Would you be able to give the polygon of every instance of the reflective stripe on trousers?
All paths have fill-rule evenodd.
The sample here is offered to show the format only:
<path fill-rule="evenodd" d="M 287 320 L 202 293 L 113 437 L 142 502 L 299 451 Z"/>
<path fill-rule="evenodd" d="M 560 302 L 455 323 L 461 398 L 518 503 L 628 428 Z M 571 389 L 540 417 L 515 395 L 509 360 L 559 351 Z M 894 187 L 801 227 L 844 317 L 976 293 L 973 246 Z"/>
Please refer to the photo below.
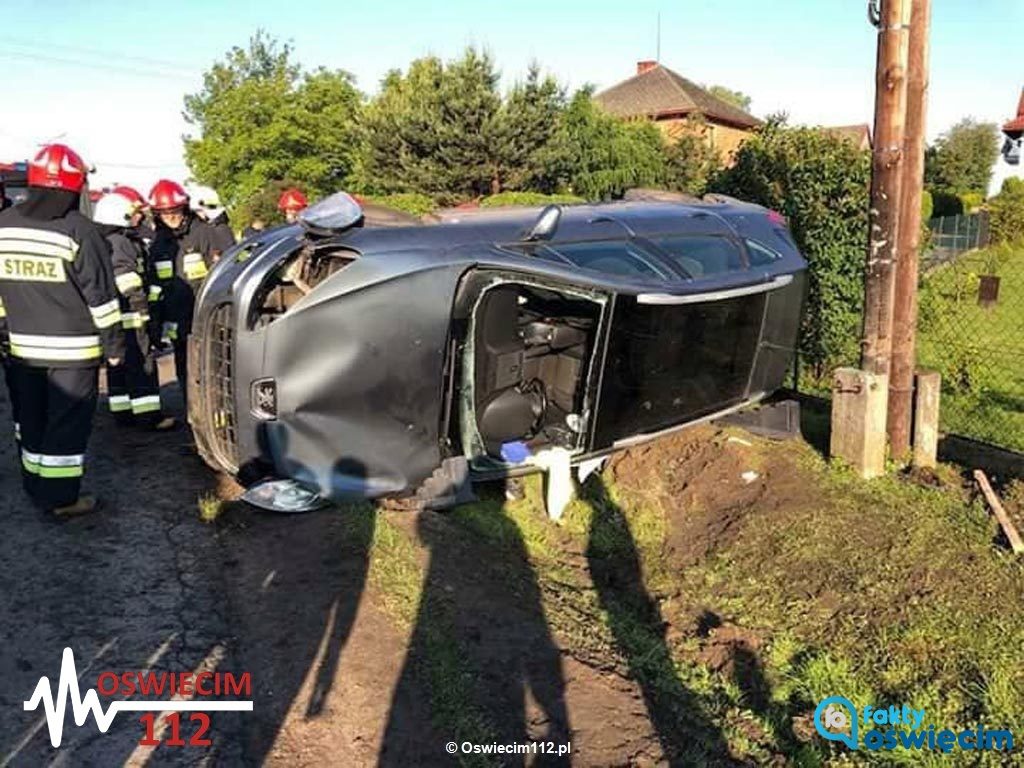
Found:
<path fill-rule="evenodd" d="M 133 414 L 136 415 L 158 411 L 161 409 L 160 395 L 150 395 L 136 398 L 131 398 L 130 403 L 130 407 Z"/>
<path fill-rule="evenodd" d="M 34 453 L 22 448 L 22 463 L 26 471 L 44 478 L 62 478 L 81 477 L 84 472 L 84 454 L 64 455 L 55 455 Z"/>

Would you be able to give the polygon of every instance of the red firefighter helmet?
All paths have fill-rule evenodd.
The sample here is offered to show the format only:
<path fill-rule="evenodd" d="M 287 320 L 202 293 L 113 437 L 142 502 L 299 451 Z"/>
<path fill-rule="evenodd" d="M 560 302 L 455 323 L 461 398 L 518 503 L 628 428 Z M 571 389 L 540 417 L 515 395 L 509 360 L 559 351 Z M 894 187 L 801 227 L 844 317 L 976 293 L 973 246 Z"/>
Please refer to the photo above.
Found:
<path fill-rule="evenodd" d="M 304 194 L 297 188 L 290 188 L 283 193 L 279 199 L 278 205 L 278 209 L 283 212 L 288 210 L 297 211 L 304 209 L 308 206 L 308 201 Z"/>
<path fill-rule="evenodd" d="M 138 208 L 146 208 L 148 204 L 145 198 L 135 188 L 125 185 L 117 185 L 111 191 L 111 193 L 120 195 L 128 199 Z"/>
<path fill-rule="evenodd" d="M 190 199 L 182 186 L 173 181 L 166 179 L 161 179 L 151 189 L 149 195 L 149 205 L 156 212 L 186 207 Z"/>
<path fill-rule="evenodd" d="M 81 191 L 85 184 L 88 168 L 80 156 L 68 146 L 61 144 L 50 144 L 43 147 L 28 165 L 27 182 L 29 186 L 66 190 L 77 193 Z"/>

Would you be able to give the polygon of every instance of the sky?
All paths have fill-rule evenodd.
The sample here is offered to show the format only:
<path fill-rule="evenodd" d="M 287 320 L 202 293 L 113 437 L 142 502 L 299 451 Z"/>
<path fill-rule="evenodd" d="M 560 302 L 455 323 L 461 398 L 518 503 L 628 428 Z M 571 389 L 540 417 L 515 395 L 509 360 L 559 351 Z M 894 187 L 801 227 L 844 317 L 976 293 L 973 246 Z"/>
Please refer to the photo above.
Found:
<path fill-rule="evenodd" d="M 660 13 L 660 62 L 695 82 L 723 84 L 752 96 L 752 111 L 759 116 L 785 111 L 795 123 L 834 125 L 872 122 L 876 31 L 867 22 L 866 3 L 860 0 L 632 0 L 477 2 L 446 0 L 442 2 L 303 0 L 116 2 L 109 0 L 0 0 L 0 161 L 26 158 L 40 142 L 58 139 L 72 146 L 97 168 L 93 187 L 114 182 L 134 184 L 145 192 L 160 176 L 185 180 L 181 136 L 190 130 L 181 115 L 183 95 L 199 90 L 203 71 L 235 44 L 244 46 L 257 27 L 294 46 L 296 59 L 307 68 L 321 66 L 351 71 L 363 93 L 375 93 L 383 74 L 427 53 L 455 59 L 468 45 L 488 49 L 501 71 L 505 88 L 523 76 L 532 60 L 573 88 L 590 82 L 602 89 L 634 74 L 637 61 L 657 57 Z M 1000 124 L 1014 115 L 1024 79 L 1024 0 L 933 0 L 928 134 L 931 139 L 966 115 Z"/>

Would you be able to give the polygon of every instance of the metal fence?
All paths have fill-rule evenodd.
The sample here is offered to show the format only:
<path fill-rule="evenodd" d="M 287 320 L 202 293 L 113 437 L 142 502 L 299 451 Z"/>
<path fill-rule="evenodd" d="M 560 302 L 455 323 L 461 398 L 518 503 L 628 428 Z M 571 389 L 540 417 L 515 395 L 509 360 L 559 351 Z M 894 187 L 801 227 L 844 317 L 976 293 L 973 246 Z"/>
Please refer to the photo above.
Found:
<path fill-rule="evenodd" d="M 931 239 L 927 261 L 940 263 L 967 251 L 986 246 L 989 242 L 988 221 L 986 213 L 978 213 L 934 218 L 928 223 Z"/>
<path fill-rule="evenodd" d="M 962 253 L 942 263 L 933 262 L 923 268 L 919 295 L 918 360 L 922 366 L 939 371 L 944 377 L 939 426 L 945 431 L 1024 453 L 1024 247 L 994 246 L 980 251 Z"/>
<path fill-rule="evenodd" d="M 945 432 L 1024 454 L 1024 246 L 999 245 L 973 250 L 959 250 L 965 246 L 960 240 L 954 252 L 930 253 L 921 260 L 917 357 L 919 366 L 942 374 L 940 429 Z M 798 366 L 797 387 L 802 393 L 829 398 L 830 380 L 816 381 Z M 971 242 L 982 242 L 976 233 L 984 233 L 984 228 L 971 224 Z M 946 224 L 948 236 L 966 238 L 965 234 L 953 235 L 957 228 Z M 966 232 L 968 225 L 960 221 L 959 231 Z M 859 363 L 853 359 L 842 362 L 856 367 Z M 949 217 L 963 220 L 971 217 Z"/>

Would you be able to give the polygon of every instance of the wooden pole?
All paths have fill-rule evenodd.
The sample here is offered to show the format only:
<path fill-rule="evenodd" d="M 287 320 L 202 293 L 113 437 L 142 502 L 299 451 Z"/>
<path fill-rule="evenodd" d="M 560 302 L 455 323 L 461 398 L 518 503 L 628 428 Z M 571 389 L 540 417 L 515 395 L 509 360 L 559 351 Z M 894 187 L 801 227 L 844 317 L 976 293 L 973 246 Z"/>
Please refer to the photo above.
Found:
<path fill-rule="evenodd" d="M 865 279 L 865 299 L 861 367 L 869 373 L 888 376 L 890 370 L 892 339 L 892 316 L 895 279 L 896 239 L 898 228 L 906 97 L 906 74 L 908 59 L 910 0 L 881 0 L 878 28 L 874 141 L 869 240 Z"/>
<path fill-rule="evenodd" d="M 1014 554 L 1024 554 L 1024 542 L 1009 517 L 999 498 L 992 488 L 985 473 L 981 470 L 974 470 L 973 475 L 988 503 L 1004 532 Z"/>
<path fill-rule="evenodd" d="M 916 346 L 918 268 L 921 239 L 921 203 L 923 182 L 929 72 L 929 56 L 930 0 L 912 0 L 908 62 L 905 149 L 902 173 L 893 313 L 892 360 L 890 373 L 887 429 L 892 458 L 904 461 L 910 454 L 911 418 Z"/>

